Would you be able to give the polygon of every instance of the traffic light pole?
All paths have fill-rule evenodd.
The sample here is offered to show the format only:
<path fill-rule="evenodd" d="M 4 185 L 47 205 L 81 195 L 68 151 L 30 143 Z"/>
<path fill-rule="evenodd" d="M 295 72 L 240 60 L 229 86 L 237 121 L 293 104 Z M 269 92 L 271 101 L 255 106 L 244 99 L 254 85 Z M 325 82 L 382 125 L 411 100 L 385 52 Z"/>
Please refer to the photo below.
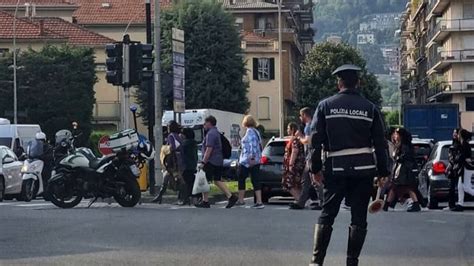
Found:
<path fill-rule="evenodd" d="M 123 122 L 122 129 L 126 129 L 130 128 L 130 116 L 129 112 L 130 100 L 130 47 L 130 38 L 128 34 L 123 37 L 123 68 L 122 79 L 123 83 L 122 112 Z"/>
<path fill-rule="evenodd" d="M 156 147 L 154 135 L 155 113 L 154 114 L 155 109 L 154 102 L 154 87 L 153 80 L 146 80 L 143 87 L 147 90 L 148 94 L 148 137 L 152 144 Z M 152 39 L 151 2 L 151 0 L 145 0 L 146 24 L 146 40 L 147 44 L 152 44 L 153 40 Z M 149 162 L 150 167 L 149 168 L 149 184 L 150 194 L 154 195 L 156 193 L 155 188 L 155 174 L 154 159 Z"/>
<path fill-rule="evenodd" d="M 163 182 L 163 176 L 161 170 L 160 154 L 163 141 L 163 132 L 161 123 L 163 113 L 162 109 L 161 74 L 161 61 L 160 57 L 161 51 L 161 28 L 160 19 L 161 15 L 160 4 L 160 0 L 154 0 L 154 17 L 155 21 L 154 25 L 155 55 L 154 76 L 155 90 L 155 123 L 154 127 L 155 141 L 155 146 L 157 151 L 155 155 L 155 179 L 158 185 L 162 186 Z"/>

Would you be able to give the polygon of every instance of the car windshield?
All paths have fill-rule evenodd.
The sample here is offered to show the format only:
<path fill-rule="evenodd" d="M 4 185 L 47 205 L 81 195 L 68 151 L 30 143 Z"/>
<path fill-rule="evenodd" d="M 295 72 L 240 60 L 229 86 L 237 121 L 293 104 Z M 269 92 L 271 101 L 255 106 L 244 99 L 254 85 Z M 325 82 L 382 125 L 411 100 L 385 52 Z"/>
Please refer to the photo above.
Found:
<path fill-rule="evenodd" d="M 416 158 L 426 158 L 430 155 L 431 149 L 430 145 L 428 144 L 414 144 L 413 147 L 414 145 L 415 154 Z"/>
<path fill-rule="evenodd" d="M 12 138 L 0 138 L 0 146 L 12 147 L 11 146 Z"/>
<path fill-rule="evenodd" d="M 443 161 L 447 161 L 449 158 L 449 151 L 450 145 L 445 145 L 447 146 L 443 146 L 441 150 L 440 160 Z M 473 157 L 474 159 L 474 145 L 471 145 L 471 152 L 472 150 L 471 157 Z"/>
<path fill-rule="evenodd" d="M 34 140 L 29 143 L 27 150 L 27 154 L 29 158 L 36 158 L 40 157 L 43 153 L 43 150 L 44 144 L 42 141 L 38 141 Z"/>
<path fill-rule="evenodd" d="M 282 141 L 276 141 L 268 144 L 265 148 L 263 152 L 263 155 L 268 156 L 279 156 L 283 157 L 285 153 L 285 150 L 286 142 Z"/>

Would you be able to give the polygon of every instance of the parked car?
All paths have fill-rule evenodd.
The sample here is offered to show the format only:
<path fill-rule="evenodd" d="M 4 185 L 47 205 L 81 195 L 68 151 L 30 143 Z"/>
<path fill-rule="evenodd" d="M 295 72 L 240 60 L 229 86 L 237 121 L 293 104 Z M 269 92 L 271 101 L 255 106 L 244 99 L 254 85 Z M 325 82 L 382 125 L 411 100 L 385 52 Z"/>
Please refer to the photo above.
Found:
<path fill-rule="evenodd" d="M 431 153 L 423 167 L 422 167 L 418 176 L 419 184 L 419 189 L 424 198 L 428 200 L 428 207 L 431 209 L 435 209 L 439 207 L 439 202 L 447 201 L 449 190 L 449 181 L 445 175 L 446 168 L 448 165 L 448 156 L 449 148 L 452 144 L 452 141 L 440 141 L 434 145 Z M 474 155 L 474 143 L 470 143 L 473 150 L 473 157 Z M 466 199 L 470 198 L 466 194 Z"/>
<path fill-rule="evenodd" d="M 269 199 L 274 196 L 289 196 L 289 193 L 283 190 L 281 182 L 283 173 L 283 165 L 285 150 L 285 148 L 290 138 L 272 138 L 267 144 L 264 149 L 262 154 L 261 165 L 261 169 L 262 199 L 264 202 L 268 202 Z"/>
<path fill-rule="evenodd" d="M 429 139 L 424 139 L 414 138 L 412 141 L 415 153 L 415 158 L 418 166 L 417 169 L 414 169 L 417 175 L 423 166 L 424 166 L 428 159 L 434 146 L 434 144 L 433 140 Z"/>
<path fill-rule="evenodd" d="M 6 199 L 13 199 L 13 197 L 17 197 L 20 195 L 22 188 L 22 175 L 21 171 L 23 166 L 23 162 L 20 162 L 14 152 L 6 146 L 0 146 L 0 202 Z"/>
<path fill-rule="evenodd" d="M 240 150 L 238 149 L 233 149 L 232 151 L 231 158 L 227 159 L 224 159 L 224 163 L 223 167 L 224 167 L 223 171 L 224 177 L 225 178 L 232 180 L 237 180 L 238 178 L 238 170 L 239 166 Z"/>

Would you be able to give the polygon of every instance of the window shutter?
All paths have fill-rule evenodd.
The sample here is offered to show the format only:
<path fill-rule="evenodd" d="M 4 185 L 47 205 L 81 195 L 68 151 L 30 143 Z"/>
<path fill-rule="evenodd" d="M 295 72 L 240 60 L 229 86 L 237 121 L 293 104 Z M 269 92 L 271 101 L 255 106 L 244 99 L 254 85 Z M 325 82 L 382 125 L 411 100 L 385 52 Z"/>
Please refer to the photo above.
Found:
<path fill-rule="evenodd" d="M 270 60 L 270 70 L 269 68 L 270 74 L 270 80 L 274 80 L 275 78 L 275 59 L 273 58 L 268 59 Z"/>
<path fill-rule="evenodd" d="M 258 58 L 253 58 L 253 78 L 254 80 L 258 80 Z"/>

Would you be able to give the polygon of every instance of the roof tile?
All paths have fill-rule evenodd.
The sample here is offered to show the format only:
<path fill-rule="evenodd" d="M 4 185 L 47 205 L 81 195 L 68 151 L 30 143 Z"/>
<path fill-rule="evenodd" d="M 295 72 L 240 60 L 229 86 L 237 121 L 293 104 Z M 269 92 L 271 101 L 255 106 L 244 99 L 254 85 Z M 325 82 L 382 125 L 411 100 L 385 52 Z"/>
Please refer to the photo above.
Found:
<path fill-rule="evenodd" d="M 46 29 L 46 27 L 41 33 L 40 27 L 27 19 L 17 18 L 16 23 L 16 38 L 19 39 L 67 39 L 61 35 Z M 14 33 L 13 27 L 14 25 L 14 16 L 6 12 L 0 11 L 0 39 L 13 39 Z"/>
<path fill-rule="evenodd" d="M 79 24 L 83 24 L 87 25 L 94 24 L 145 24 L 145 5 L 143 0 L 75 0 L 80 7 L 74 12 L 74 16 Z M 168 8 L 172 6 L 172 0 L 161 0 L 161 8 Z M 152 5 L 152 17 L 153 15 L 153 1 L 151 1 Z"/>

